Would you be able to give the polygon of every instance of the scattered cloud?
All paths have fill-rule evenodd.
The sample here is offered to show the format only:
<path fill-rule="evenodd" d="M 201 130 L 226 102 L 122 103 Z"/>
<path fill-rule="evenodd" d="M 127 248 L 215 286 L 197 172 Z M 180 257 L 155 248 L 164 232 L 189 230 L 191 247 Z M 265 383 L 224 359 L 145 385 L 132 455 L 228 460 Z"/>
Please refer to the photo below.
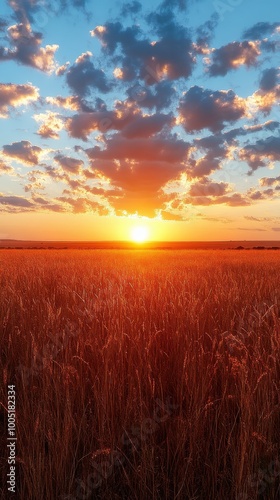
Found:
<path fill-rule="evenodd" d="M 98 90 L 101 92 L 106 93 L 110 91 L 112 87 L 110 83 L 107 80 L 104 71 L 101 69 L 96 68 L 91 60 L 92 56 L 92 53 L 88 51 L 88 52 L 82 54 L 76 59 L 75 63 L 66 70 L 66 80 L 69 87 L 74 93 L 80 97 L 84 97 L 89 94 L 93 90 Z"/>
<path fill-rule="evenodd" d="M 8 28 L 8 35 L 11 48 L 0 47 L 0 61 L 9 61 L 13 60 L 21 64 L 33 67 L 49 73 L 55 70 L 55 54 L 59 46 L 56 44 L 44 46 L 46 47 L 41 47 L 42 39 L 42 34 L 38 32 L 33 33 L 30 24 L 18 23 L 20 24 L 13 25 Z"/>
<path fill-rule="evenodd" d="M 58 154 L 54 156 L 54 160 L 58 163 L 63 170 L 71 174 L 79 174 L 84 163 L 82 160 L 76 159 L 71 157 L 65 156 L 61 154 Z"/>
<path fill-rule="evenodd" d="M 33 146 L 29 141 L 21 141 L 19 142 L 15 142 L 10 145 L 4 145 L 3 147 L 2 154 L 10 158 L 13 158 L 22 163 L 28 165 L 39 165 L 40 157 L 43 152 L 41 148 L 37 146 Z"/>
<path fill-rule="evenodd" d="M 258 22 L 250 28 L 244 31 L 243 35 L 243 39 L 250 40 L 259 40 L 268 35 L 272 34 L 280 25 L 280 23 L 278 22 L 271 23 L 267 22 Z"/>
<path fill-rule="evenodd" d="M 35 114 L 33 117 L 36 122 L 42 123 L 37 133 L 43 138 L 59 139 L 59 133 L 64 127 L 64 120 L 62 120 L 59 114 L 49 111 L 44 112 L 46 113 Z"/>
<path fill-rule="evenodd" d="M 209 67 L 209 72 L 210 76 L 222 76 L 226 75 L 228 71 L 238 69 L 239 66 L 244 65 L 248 67 L 256 65 L 257 59 L 261 53 L 257 42 L 251 42 L 246 41 L 242 42 L 233 42 L 226 45 L 218 49 L 215 49 L 212 55 L 211 63 Z"/>
<path fill-rule="evenodd" d="M 0 83 L 0 118 L 6 118 L 9 112 L 9 108 L 15 108 L 19 106 L 28 104 L 32 102 L 36 102 L 39 97 L 39 90 L 35 87 L 30 84 L 21 85 L 13 84 L 4 84 Z"/>
<path fill-rule="evenodd" d="M 184 93 L 179 104 L 179 121 L 187 132 L 192 132 L 206 128 L 214 132 L 222 130 L 227 123 L 233 123 L 245 115 L 246 111 L 246 104 L 244 100 L 236 95 L 232 90 L 224 91 L 212 91 L 198 86 L 194 86 Z"/>
<path fill-rule="evenodd" d="M 254 144 L 247 144 L 244 148 L 240 150 L 239 155 L 240 159 L 244 161 L 249 165 L 250 169 L 249 174 L 251 174 L 260 167 L 264 167 L 276 161 L 280 161 L 280 136 L 271 136 L 264 139 L 259 140 Z"/>

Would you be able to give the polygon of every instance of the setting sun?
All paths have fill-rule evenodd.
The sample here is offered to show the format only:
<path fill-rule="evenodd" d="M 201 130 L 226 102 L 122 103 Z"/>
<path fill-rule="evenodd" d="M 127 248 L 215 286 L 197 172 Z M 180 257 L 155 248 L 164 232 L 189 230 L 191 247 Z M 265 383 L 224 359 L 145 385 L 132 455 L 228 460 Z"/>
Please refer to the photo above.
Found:
<path fill-rule="evenodd" d="M 149 237 L 149 232 L 146 226 L 137 226 L 131 229 L 131 238 L 134 242 L 141 243 L 145 242 Z"/>

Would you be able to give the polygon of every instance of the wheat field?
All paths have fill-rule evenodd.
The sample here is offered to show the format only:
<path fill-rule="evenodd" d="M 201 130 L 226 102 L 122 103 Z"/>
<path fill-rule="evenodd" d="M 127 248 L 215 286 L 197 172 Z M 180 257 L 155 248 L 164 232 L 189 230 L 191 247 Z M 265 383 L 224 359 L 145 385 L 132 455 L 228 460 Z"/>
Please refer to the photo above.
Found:
<path fill-rule="evenodd" d="M 186 250 L 171 251 L 141 250 L 0 250 L 1 409 L 0 413 L 2 498 L 6 498 L 6 474 L 7 384 L 16 386 L 16 448 L 17 498 L 24 500 L 90 499 L 169 500 L 243 500 L 280 498 L 279 478 L 280 474 L 280 255 L 274 251 Z"/>

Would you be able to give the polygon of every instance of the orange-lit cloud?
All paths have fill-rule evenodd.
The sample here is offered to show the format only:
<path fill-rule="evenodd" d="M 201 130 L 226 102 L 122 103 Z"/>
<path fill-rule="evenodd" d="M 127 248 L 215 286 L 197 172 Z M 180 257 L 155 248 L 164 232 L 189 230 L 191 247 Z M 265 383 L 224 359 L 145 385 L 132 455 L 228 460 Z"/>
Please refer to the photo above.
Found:
<path fill-rule="evenodd" d="M 38 122 L 43 122 L 42 123 L 37 133 L 42 137 L 45 138 L 59 139 L 59 133 L 64 127 L 64 123 L 59 114 L 49 111 L 47 111 L 44 113 L 37 114 L 32 117 Z"/>
<path fill-rule="evenodd" d="M 55 59 L 54 61 L 55 53 L 59 46 L 55 44 L 51 45 L 46 45 L 46 47 L 41 47 L 42 37 L 41 33 L 33 33 L 29 23 L 20 23 L 10 26 L 8 29 L 9 40 L 12 48 L 6 48 L 6 50 L 2 52 L 2 60 L 14 60 L 25 65 L 31 66 L 45 72 L 52 72 L 55 68 Z"/>
<path fill-rule="evenodd" d="M 28 104 L 32 102 L 36 102 L 39 97 L 39 93 L 38 89 L 30 84 L 19 85 L 15 84 L 4 84 L 0 83 L 0 117 L 5 118 L 8 116 L 9 108 L 14 108 L 19 106 Z"/>

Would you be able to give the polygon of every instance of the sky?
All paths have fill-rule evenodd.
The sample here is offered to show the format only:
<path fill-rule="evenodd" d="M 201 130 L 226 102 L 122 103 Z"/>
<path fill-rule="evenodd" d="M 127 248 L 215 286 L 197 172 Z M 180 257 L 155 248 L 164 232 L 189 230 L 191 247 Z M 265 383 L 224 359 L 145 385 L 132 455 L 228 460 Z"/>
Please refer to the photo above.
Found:
<path fill-rule="evenodd" d="M 1 5 L 0 22 L 0 238 L 35 240 L 127 240 L 136 225 L 148 228 L 150 240 L 278 240 L 280 236 L 280 120 L 279 106 L 280 88 L 280 8 L 278 0 L 259 2 L 252 0 L 154 0 L 124 2 L 81 0 L 8 0 Z"/>

